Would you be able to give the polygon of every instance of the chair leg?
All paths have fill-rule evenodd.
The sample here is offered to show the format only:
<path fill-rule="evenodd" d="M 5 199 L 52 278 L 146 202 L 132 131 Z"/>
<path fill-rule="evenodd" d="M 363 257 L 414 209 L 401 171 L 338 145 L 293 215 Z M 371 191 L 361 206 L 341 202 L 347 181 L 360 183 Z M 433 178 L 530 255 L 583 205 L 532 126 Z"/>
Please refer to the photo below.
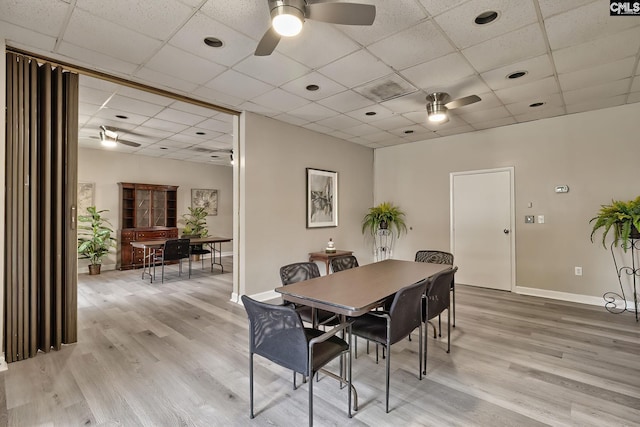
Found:
<path fill-rule="evenodd" d="M 428 341 L 427 337 L 428 331 L 428 321 L 425 321 L 424 330 L 424 339 L 423 346 L 424 344 L 423 353 L 423 375 L 426 375 L 427 361 L 427 351 Z"/>
<path fill-rule="evenodd" d="M 422 380 L 423 367 L 422 364 L 422 353 L 423 349 L 422 336 L 422 322 L 420 322 L 419 327 L 419 334 L 418 332 L 419 340 L 419 357 L 418 355 L 419 361 L 419 379 Z"/>
<path fill-rule="evenodd" d="M 296 378 L 297 378 L 295 370 L 293 372 L 293 390 L 295 391 L 297 389 L 296 382 Z"/>
<path fill-rule="evenodd" d="M 350 419 L 352 417 L 351 406 L 351 397 L 352 389 L 351 391 L 352 371 L 352 350 L 351 343 L 352 339 L 351 326 L 348 326 L 348 344 L 349 348 L 348 353 L 347 384 L 348 400 L 348 415 Z M 357 337 L 356 340 L 357 343 Z"/>
<path fill-rule="evenodd" d="M 451 287 L 453 299 L 453 325 L 452 325 L 455 329 L 455 286 L 453 282 L 451 286 Z"/>
<path fill-rule="evenodd" d="M 163 259 L 161 271 L 161 283 L 165 282 L 164 281 L 164 259 Z"/>
<path fill-rule="evenodd" d="M 389 413 L 389 392 L 390 378 L 389 380 L 390 374 L 390 346 L 387 341 L 386 349 L 387 347 L 386 368 L 386 413 Z"/>
<path fill-rule="evenodd" d="M 254 410 L 253 389 L 253 354 L 251 351 L 249 359 L 250 387 L 250 418 L 253 419 L 254 417 Z"/>
<path fill-rule="evenodd" d="M 441 323 L 441 316 L 439 313 L 438 318 L 438 336 L 441 337 L 441 330 L 442 332 Z"/>
<path fill-rule="evenodd" d="M 448 313 L 448 323 L 447 342 L 448 340 L 447 347 L 447 353 L 450 353 L 450 345 L 451 325 L 451 309 L 450 305 L 447 311 Z"/>
<path fill-rule="evenodd" d="M 309 384 L 309 426 L 312 427 L 313 423 L 313 375 L 315 374 L 312 370 L 311 373 L 312 377 L 310 377 L 308 382 Z"/>

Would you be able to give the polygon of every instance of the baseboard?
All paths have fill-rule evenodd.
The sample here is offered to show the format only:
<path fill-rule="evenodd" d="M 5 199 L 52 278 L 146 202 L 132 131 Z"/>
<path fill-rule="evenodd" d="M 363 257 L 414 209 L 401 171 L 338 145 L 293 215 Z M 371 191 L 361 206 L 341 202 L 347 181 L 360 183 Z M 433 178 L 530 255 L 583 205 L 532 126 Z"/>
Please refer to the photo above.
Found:
<path fill-rule="evenodd" d="M 116 264 L 102 264 L 101 268 L 101 272 L 104 271 L 116 270 Z M 89 273 L 89 269 L 88 265 L 84 266 L 78 266 L 77 271 L 79 274 L 83 273 L 87 274 Z"/>
<path fill-rule="evenodd" d="M 0 357 L 0 372 L 8 370 L 8 365 L 6 362 L 5 357 L 3 352 L 2 355 Z"/>
<path fill-rule="evenodd" d="M 251 295 L 250 296 L 252 299 L 263 302 L 281 298 L 281 294 L 273 290 L 268 291 Z M 231 297 L 231 301 L 235 302 L 239 304 L 242 304 L 240 297 L 234 292 Z"/>
<path fill-rule="evenodd" d="M 606 301 L 601 297 L 592 296 L 555 291 L 535 288 L 516 286 L 515 293 L 558 300 L 573 302 L 604 307 Z M 626 301 L 626 308 L 630 310 L 634 310 L 634 305 L 633 301 Z M 618 300 L 618 304 L 622 303 Z"/>

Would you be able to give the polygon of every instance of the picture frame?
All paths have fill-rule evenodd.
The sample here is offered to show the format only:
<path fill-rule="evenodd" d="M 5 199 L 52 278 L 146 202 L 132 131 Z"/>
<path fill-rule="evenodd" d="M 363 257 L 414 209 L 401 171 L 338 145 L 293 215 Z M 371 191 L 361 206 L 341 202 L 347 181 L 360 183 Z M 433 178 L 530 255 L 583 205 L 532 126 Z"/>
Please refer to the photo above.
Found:
<path fill-rule="evenodd" d="M 91 206 L 95 206 L 95 183 L 91 182 L 78 182 L 77 199 L 77 215 L 80 216 L 88 215 L 87 208 Z"/>
<path fill-rule="evenodd" d="M 217 216 L 218 198 L 218 190 L 214 189 L 191 189 L 191 207 L 194 208 L 203 207 L 206 211 L 208 216 Z"/>
<path fill-rule="evenodd" d="M 306 206 L 307 228 L 337 227 L 338 223 L 338 173 L 333 171 L 323 170 L 310 168 L 306 168 Z"/>

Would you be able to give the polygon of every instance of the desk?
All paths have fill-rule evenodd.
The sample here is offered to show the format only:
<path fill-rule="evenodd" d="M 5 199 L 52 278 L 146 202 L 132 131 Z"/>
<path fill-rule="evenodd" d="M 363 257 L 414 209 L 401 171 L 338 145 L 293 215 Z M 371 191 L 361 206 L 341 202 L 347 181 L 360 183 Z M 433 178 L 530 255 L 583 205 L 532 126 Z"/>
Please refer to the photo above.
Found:
<path fill-rule="evenodd" d="M 326 267 L 326 273 L 328 276 L 329 272 L 330 260 L 335 257 L 352 255 L 354 251 L 336 250 L 336 252 L 330 253 L 325 252 L 327 251 L 322 251 L 309 253 L 309 261 L 312 262 L 317 261 L 321 261 L 325 263 Z"/>
<path fill-rule="evenodd" d="M 149 269 L 149 276 L 151 277 L 151 258 L 155 251 L 162 248 L 168 239 L 154 239 L 156 240 L 140 241 L 134 241 L 130 242 L 132 248 L 139 248 L 143 249 L 143 254 L 142 277 L 144 279 L 147 266 Z M 199 245 L 206 244 L 210 246 L 212 250 L 211 257 L 212 271 L 214 264 L 221 266 L 222 273 L 224 271 L 221 259 L 221 244 L 227 242 L 231 242 L 232 238 L 218 237 L 211 237 L 190 238 L 190 245 Z M 218 261 L 216 263 L 216 252 Z"/>

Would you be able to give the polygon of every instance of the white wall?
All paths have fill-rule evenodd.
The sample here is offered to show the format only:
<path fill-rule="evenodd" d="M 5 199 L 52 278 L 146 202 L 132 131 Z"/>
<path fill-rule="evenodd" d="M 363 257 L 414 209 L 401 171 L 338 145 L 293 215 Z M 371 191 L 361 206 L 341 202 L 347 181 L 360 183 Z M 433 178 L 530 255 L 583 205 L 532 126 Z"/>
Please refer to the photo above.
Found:
<path fill-rule="evenodd" d="M 597 212 L 601 204 L 611 203 L 612 198 L 627 200 L 640 196 L 639 142 L 640 126 L 640 103 L 514 125 L 376 150 L 375 157 L 375 201 L 392 200 L 407 212 L 407 224 L 413 227 L 406 238 L 399 241 L 396 251 L 396 258 L 412 259 L 416 250 L 431 248 L 449 249 L 449 173 L 509 166 L 515 166 L 516 232 L 516 285 L 545 291 L 601 297 L 604 292 L 619 288 L 610 252 L 598 244 L 592 244 L 589 238 L 592 226 L 588 222 Z M 524 224 L 524 215 L 545 215 L 546 224 Z M 568 194 L 556 194 L 553 187 L 565 184 L 571 188 Z M 574 266 L 583 266 L 583 276 L 574 276 Z M 533 202 L 533 208 L 527 208 L 529 202 Z"/>
<path fill-rule="evenodd" d="M 363 264 L 371 261 L 370 251 L 361 233 L 361 220 L 373 202 L 373 150 L 325 135 L 247 112 L 244 119 L 244 139 L 241 170 L 242 182 L 241 195 L 244 212 L 240 227 L 244 237 L 239 249 L 245 259 L 240 276 L 240 293 L 252 295 L 271 291 L 280 285 L 279 269 L 282 265 L 307 260 L 309 252 L 323 250 L 329 238 L 333 238 L 338 248 L 352 250 Z M 306 167 L 335 171 L 338 172 L 338 227 L 306 229 Z"/>
<path fill-rule="evenodd" d="M 105 214 L 117 232 L 120 228 L 119 211 L 120 207 L 118 182 L 128 182 L 154 184 L 179 185 L 177 194 L 179 229 L 183 228 L 184 224 L 181 220 L 181 215 L 187 213 L 191 202 L 191 188 L 198 188 L 218 189 L 218 216 L 207 216 L 207 225 L 210 235 L 233 237 L 233 169 L 229 167 L 142 156 L 99 150 L 80 148 L 78 155 L 78 182 L 95 182 L 95 204 L 98 209 L 106 209 L 111 211 Z M 115 251 L 103 261 L 103 269 L 115 269 L 116 257 Z M 232 248 L 231 242 L 222 245 L 223 252 L 231 253 Z M 87 260 L 79 260 L 79 268 L 86 268 Z"/>

